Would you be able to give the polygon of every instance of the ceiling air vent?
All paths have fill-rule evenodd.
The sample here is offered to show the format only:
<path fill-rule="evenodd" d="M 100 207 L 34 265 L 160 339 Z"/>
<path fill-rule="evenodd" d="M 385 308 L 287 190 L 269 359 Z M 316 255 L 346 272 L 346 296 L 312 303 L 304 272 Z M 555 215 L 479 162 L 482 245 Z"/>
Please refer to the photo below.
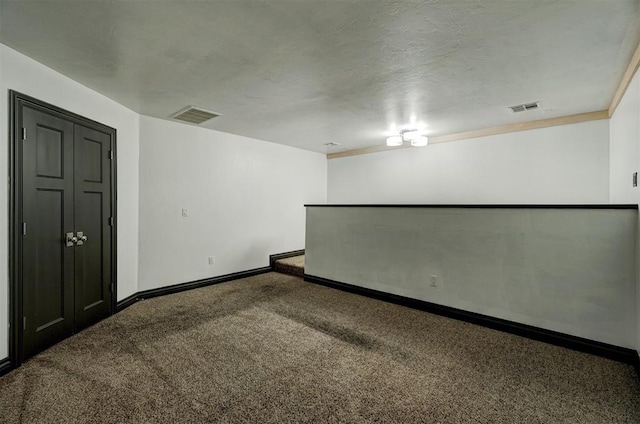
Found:
<path fill-rule="evenodd" d="M 538 109 L 537 108 L 539 107 L 539 103 L 537 100 L 536 102 L 532 102 L 530 103 L 512 106 L 508 108 L 511 109 L 513 113 L 521 112 Z"/>
<path fill-rule="evenodd" d="M 181 121 L 189 123 L 198 125 L 203 123 L 211 119 L 221 116 L 221 114 L 209 111 L 199 108 L 193 106 L 189 106 L 170 116 L 170 118 Z"/>

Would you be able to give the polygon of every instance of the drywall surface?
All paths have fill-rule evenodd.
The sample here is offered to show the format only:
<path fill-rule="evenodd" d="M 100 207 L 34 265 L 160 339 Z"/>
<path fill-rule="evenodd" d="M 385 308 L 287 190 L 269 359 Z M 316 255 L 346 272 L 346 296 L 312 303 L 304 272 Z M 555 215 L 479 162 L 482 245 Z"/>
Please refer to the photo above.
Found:
<path fill-rule="evenodd" d="M 137 240 L 138 236 L 138 115 L 128 109 L 90 89 L 1 44 L 0 45 L 0 92 L 2 99 L 0 105 L 0 139 L 3 146 L 0 150 L 0 175 L 8 175 L 8 147 L 10 143 L 8 126 L 8 90 L 12 89 L 115 128 L 117 132 L 118 245 L 117 270 L 118 299 L 122 299 L 137 291 L 138 248 Z M 0 256 L 0 347 L 0 359 L 8 356 L 8 197 L 8 187 L 5 183 L 0 191 L 0 221 L 4 223 L 0 228 Z"/>
<path fill-rule="evenodd" d="M 622 99 L 610 120 L 610 161 L 611 175 L 610 184 L 611 202 L 619 202 L 640 204 L 640 187 L 633 187 L 632 182 L 633 172 L 640 172 L 640 73 L 636 72 Z M 636 285 L 637 343 L 636 348 L 640 353 L 640 278 Z M 640 266 L 640 257 L 637 262 Z"/>
<path fill-rule="evenodd" d="M 140 248 L 139 290 L 144 290 L 267 266 L 269 255 L 304 248 L 305 214 L 304 203 L 326 202 L 326 157 L 321 154 L 173 122 L 140 116 Z M 213 257 L 213 265 L 209 265 L 209 256 Z M 181 216 L 184 208 L 187 216 Z"/>
<path fill-rule="evenodd" d="M 575 124 L 539 129 L 431 145 L 423 148 L 409 148 L 328 160 L 328 202 L 333 203 L 361 204 L 365 203 L 394 204 L 423 203 L 456 204 L 564 204 L 605 203 L 609 202 L 609 128 L 608 119 Z"/>
<path fill-rule="evenodd" d="M 483 314 L 628 348 L 636 347 L 635 303 L 637 210 L 571 209 L 509 209 L 365 207 L 307 207 L 305 270 L 307 274 Z M 437 275 L 437 287 L 431 287 L 431 275 Z"/>

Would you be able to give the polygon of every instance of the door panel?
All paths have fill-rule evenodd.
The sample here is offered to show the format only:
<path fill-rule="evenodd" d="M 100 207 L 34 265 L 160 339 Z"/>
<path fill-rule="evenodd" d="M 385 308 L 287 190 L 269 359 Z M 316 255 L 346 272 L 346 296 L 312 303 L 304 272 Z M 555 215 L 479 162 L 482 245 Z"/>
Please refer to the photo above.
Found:
<path fill-rule="evenodd" d="M 23 165 L 23 222 L 27 224 L 23 237 L 21 261 L 23 272 L 23 351 L 27 357 L 72 334 L 74 329 L 74 248 L 66 248 L 63 242 L 64 234 L 73 231 L 74 217 L 73 167 L 64 165 L 73 164 L 73 123 L 39 110 L 23 107 L 23 125 L 29 136 L 23 143 L 22 159 Z"/>
<path fill-rule="evenodd" d="M 109 159 L 109 152 L 112 148 L 110 135 L 91 128 L 75 124 L 75 159 L 74 163 L 75 175 L 75 227 L 77 232 L 81 232 L 88 238 L 84 243 L 76 245 L 75 284 L 76 312 L 76 325 L 79 329 L 91 324 L 109 315 L 111 311 L 111 239 L 109 223 L 111 203 L 111 169 Z"/>
<path fill-rule="evenodd" d="M 64 144 L 63 142 L 64 134 L 54 128 L 49 128 L 42 125 L 36 125 L 36 137 L 34 141 L 36 149 L 36 175 L 41 177 L 64 178 L 63 167 L 64 169 Z"/>
<path fill-rule="evenodd" d="M 80 178 L 82 182 L 90 182 L 103 183 L 103 160 L 109 149 L 108 148 L 106 153 L 103 148 L 106 142 L 108 145 L 108 140 L 98 141 L 87 137 L 75 139 L 80 143 L 79 149 L 78 149 L 81 159 L 81 168 L 75 170 L 81 173 Z M 86 128 L 81 132 L 85 133 L 90 130 Z M 91 134 L 84 134 L 85 136 Z"/>
<path fill-rule="evenodd" d="M 35 264 L 35 291 L 38 295 L 35 300 L 35 319 L 32 324 L 40 330 L 64 316 L 64 299 L 65 279 L 63 263 L 65 246 L 61 242 L 61 236 L 64 232 L 64 190 L 48 190 L 36 189 L 36 198 L 35 205 L 38 223 L 50 222 L 50 225 L 39 225 L 35 228 L 30 229 L 30 232 L 34 230 L 38 232 L 36 239 L 36 250 L 38 254 L 38 260 Z"/>

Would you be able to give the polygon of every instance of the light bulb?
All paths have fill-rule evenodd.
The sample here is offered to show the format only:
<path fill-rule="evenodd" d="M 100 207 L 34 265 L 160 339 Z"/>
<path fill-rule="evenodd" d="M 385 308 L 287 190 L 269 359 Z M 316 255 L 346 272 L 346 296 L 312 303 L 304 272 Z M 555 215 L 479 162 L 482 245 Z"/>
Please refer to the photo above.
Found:
<path fill-rule="evenodd" d="M 396 136 L 390 136 L 386 138 L 386 145 L 389 146 L 401 146 L 403 143 L 403 137 L 398 135 L 394 135 Z"/>
<path fill-rule="evenodd" d="M 419 131 L 417 130 L 408 130 L 410 131 L 405 131 L 402 135 L 403 139 L 406 141 L 411 141 L 420 137 L 421 136 Z"/>
<path fill-rule="evenodd" d="M 420 147 L 427 146 L 428 144 L 428 137 L 424 136 L 420 136 L 416 138 L 411 140 L 411 145 L 415 147 Z"/>

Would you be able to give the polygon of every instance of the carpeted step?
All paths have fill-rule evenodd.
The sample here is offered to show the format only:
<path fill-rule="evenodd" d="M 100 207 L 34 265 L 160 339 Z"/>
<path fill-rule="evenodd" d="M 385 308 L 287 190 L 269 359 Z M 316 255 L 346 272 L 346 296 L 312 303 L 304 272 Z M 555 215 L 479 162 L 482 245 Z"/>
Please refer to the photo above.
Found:
<path fill-rule="evenodd" d="M 298 276 L 304 276 L 305 255 L 300 255 L 287 258 L 279 259 L 275 261 L 274 270 L 281 273 Z"/>

